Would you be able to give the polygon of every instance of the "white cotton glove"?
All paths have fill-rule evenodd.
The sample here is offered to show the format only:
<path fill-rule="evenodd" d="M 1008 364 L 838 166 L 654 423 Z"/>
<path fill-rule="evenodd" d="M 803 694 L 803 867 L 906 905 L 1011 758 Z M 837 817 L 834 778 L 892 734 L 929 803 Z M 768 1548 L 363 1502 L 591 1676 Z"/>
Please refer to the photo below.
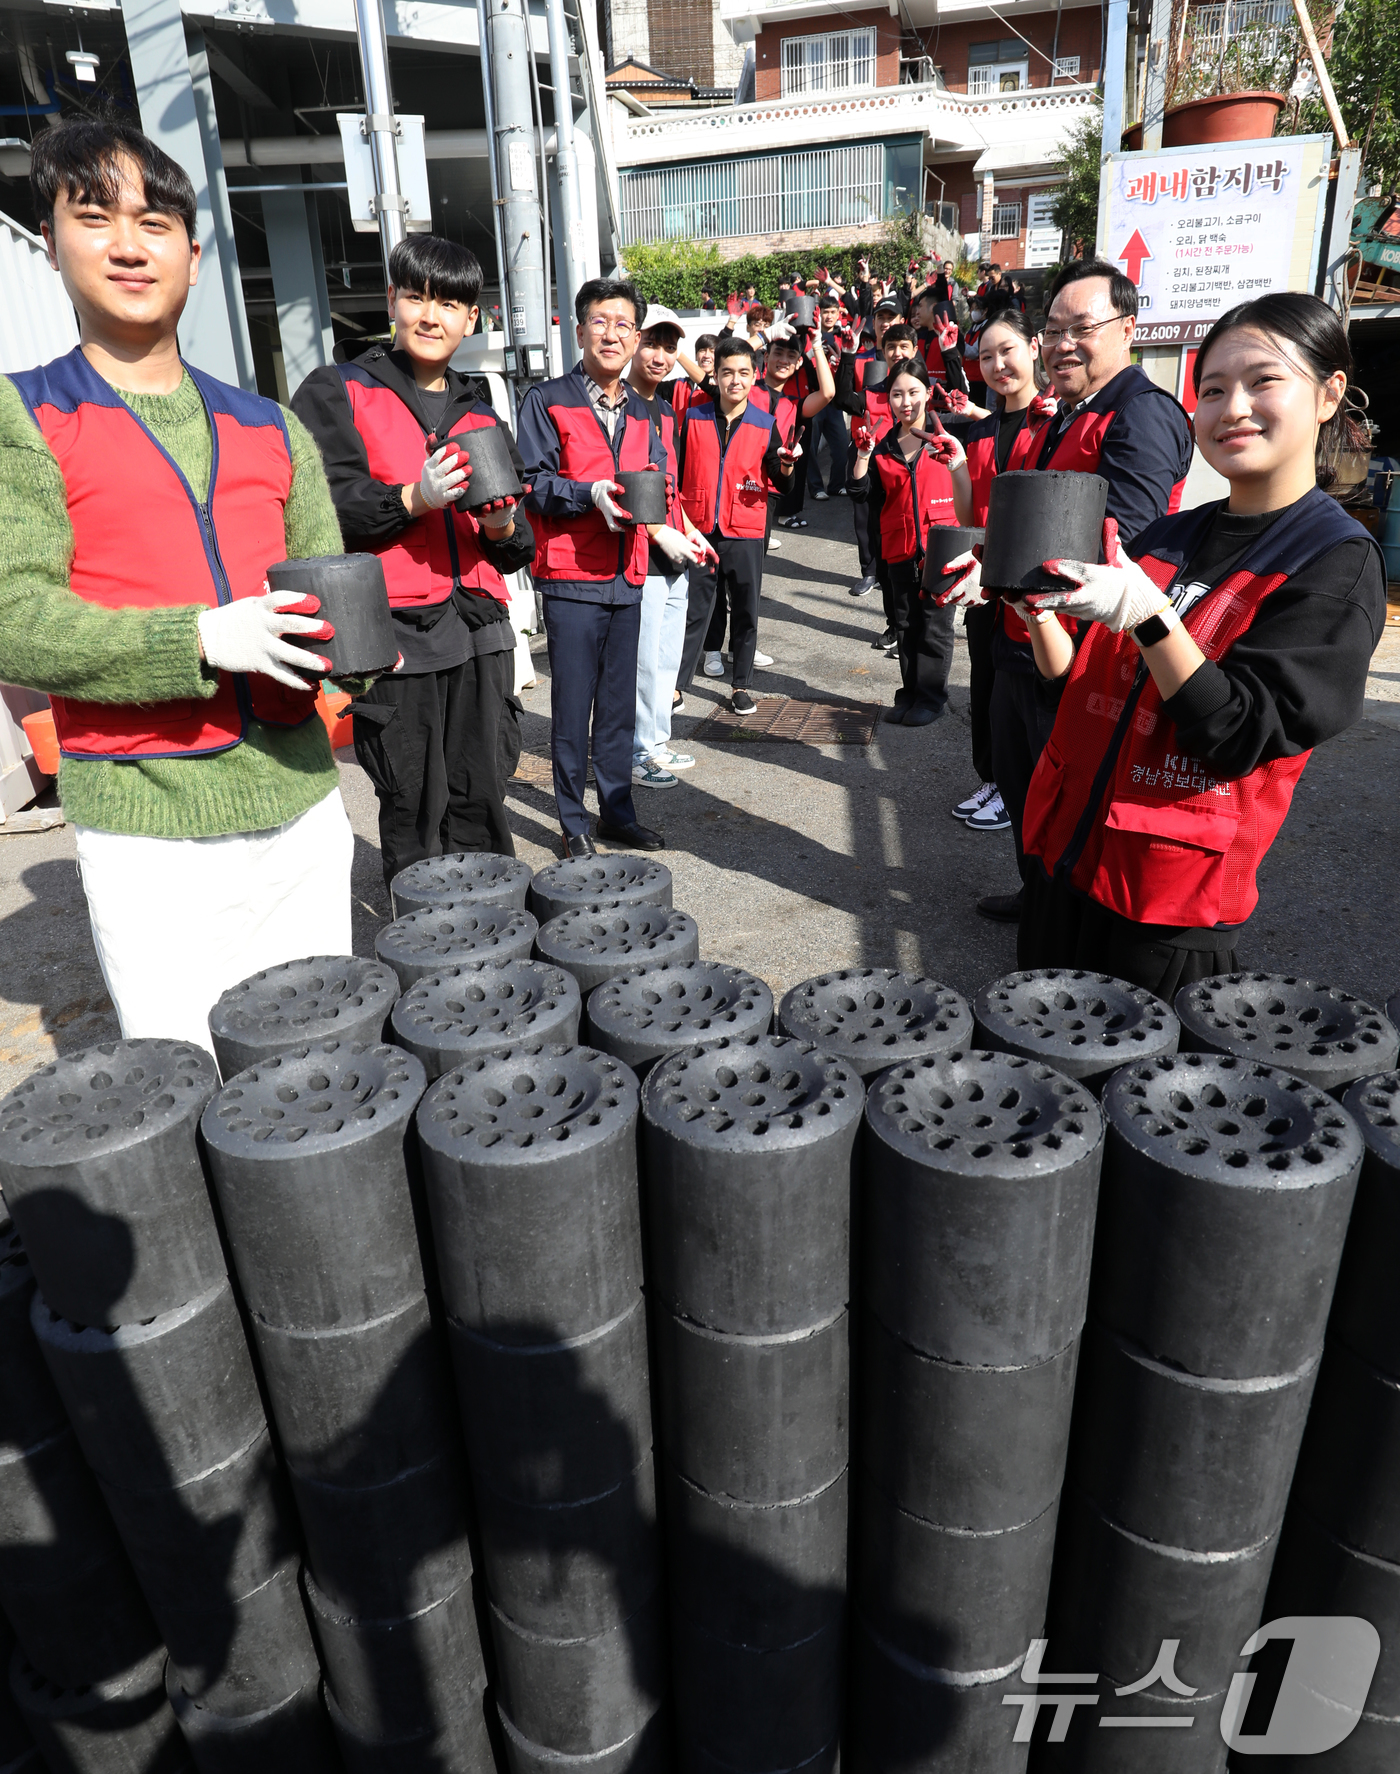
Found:
<path fill-rule="evenodd" d="M 981 563 L 974 551 L 968 551 L 954 558 L 943 567 L 942 573 L 950 582 L 950 589 L 935 596 L 934 602 L 939 608 L 948 605 L 974 607 L 985 605 L 988 601 L 982 586 Z"/>
<path fill-rule="evenodd" d="M 281 637 L 286 635 L 317 634 L 319 638 L 331 638 L 324 632 L 329 626 L 319 617 L 286 614 L 287 608 L 308 601 L 299 593 L 284 590 L 257 597 L 247 597 L 203 611 L 197 625 L 204 662 L 217 669 L 244 674 L 262 674 L 290 688 L 305 690 L 313 687 L 310 680 L 330 669 L 330 661 Z"/>
<path fill-rule="evenodd" d="M 796 339 L 796 333 L 790 322 L 785 319 L 777 319 L 767 328 L 767 336 L 769 343 L 777 342 L 792 341 Z"/>
<path fill-rule="evenodd" d="M 1170 599 L 1123 550 L 1115 520 L 1107 518 L 1103 528 L 1104 565 L 1061 559 L 1044 561 L 1045 569 L 1072 582 L 1074 590 L 1028 594 L 1027 600 L 1033 612 L 1060 611 L 1083 620 L 1100 622 L 1115 634 L 1134 627 L 1170 606 Z"/>
<path fill-rule="evenodd" d="M 619 484 L 610 480 L 600 480 L 591 484 L 591 502 L 600 511 L 609 530 L 616 533 L 632 522 L 629 514 L 615 502 L 613 495 L 621 495 L 624 491 Z"/>
<path fill-rule="evenodd" d="M 676 567 L 686 567 L 700 564 L 713 552 L 701 535 L 684 533 L 669 525 L 661 525 L 650 538 Z"/>
<path fill-rule="evenodd" d="M 424 503 L 433 509 L 440 510 L 460 497 L 469 471 L 464 465 L 456 446 L 450 442 L 443 445 L 426 460 L 420 479 L 419 491 Z"/>

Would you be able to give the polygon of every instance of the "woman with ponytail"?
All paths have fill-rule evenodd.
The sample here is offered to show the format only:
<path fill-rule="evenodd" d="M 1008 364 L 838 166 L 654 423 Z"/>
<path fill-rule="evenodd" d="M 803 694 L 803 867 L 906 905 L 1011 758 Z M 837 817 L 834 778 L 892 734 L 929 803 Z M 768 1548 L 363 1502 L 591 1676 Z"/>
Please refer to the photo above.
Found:
<path fill-rule="evenodd" d="M 1104 527 L 1104 565 L 1064 560 L 1046 563 L 1068 586 L 1024 599 L 1037 673 L 1059 699 L 1053 730 L 1034 773 L 1025 809 L 1026 901 L 1017 939 L 1020 966 L 1081 966 L 1136 982 L 1168 998 L 1184 983 L 1237 969 L 1239 932 L 1257 902 L 1256 871 L 1282 824 L 1312 747 L 1348 728 L 1362 713 L 1368 665 L 1385 623 L 1385 576 L 1377 544 L 1329 495 L 1341 452 L 1366 446 L 1347 396 L 1352 366 L 1344 328 L 1333 310 L 1311 295 L 1278 292 L 1224 314 L 1202 342 L 1194 369 L 1197 446 L 1231 487 L 1226 500 L 1156 520 L 1126 553 L 1110 520 Z M 1078 648 L 1054 617 L 1062 611 L 1088 626 Z"/>

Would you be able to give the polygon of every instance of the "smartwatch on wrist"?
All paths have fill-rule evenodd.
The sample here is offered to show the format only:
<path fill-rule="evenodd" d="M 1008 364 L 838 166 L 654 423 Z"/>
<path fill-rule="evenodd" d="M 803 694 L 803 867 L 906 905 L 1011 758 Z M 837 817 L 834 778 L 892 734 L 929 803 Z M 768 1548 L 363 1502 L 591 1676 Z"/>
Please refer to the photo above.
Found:
<path fill-rule="evenodd" d="M 1170 605 L 1140 623 L 1131 631 L 1134 641 L 1141 649 L 1159 642 L 1180 625 L 1180 619 L 1175 609 Z"/>

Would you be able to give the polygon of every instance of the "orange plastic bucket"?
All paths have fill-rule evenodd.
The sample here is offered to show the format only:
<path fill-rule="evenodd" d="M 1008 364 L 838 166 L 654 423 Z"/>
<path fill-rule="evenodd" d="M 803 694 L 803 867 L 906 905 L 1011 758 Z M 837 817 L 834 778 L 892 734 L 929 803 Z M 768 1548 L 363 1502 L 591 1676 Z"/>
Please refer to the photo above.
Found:
<path fill-rule="evenodd" d="M 42 773 L 49 776 L 56 776 L 59 770 L 60 754 L 52 709 L 44 709 L 23 717 L 21 724 L 31 746 L 37 766 Z"/>

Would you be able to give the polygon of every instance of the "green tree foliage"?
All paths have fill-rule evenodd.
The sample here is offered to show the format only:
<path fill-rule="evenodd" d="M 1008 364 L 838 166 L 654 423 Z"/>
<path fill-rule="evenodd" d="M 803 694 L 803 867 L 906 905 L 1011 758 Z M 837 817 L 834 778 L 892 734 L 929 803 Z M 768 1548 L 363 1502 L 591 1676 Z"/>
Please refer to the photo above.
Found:
<path fill-rule="evenodd" d="M 1400 189 L 1400 34 L 1400 0 L 1348 0 L 1338 14 L 1328 66 L 1343 117 L 1353 141 L 1363 149 L 1363 188 L 1378 184 L 1386 194 Z M 1298 129 L 1309 134 L 1330 131 L 1331 126 L 1320 98 L 1312 97 L 1303 105 Z"/>
<path fill-rule="evenodd" d="M 1101 104 L 1096 104 L 1077 121 L 1066 137 L 1054 170 L 1065 175 L 1065 181 L 1058 189 L 1051 211 L 1053 222 L 1064 231 L 1071 249 L 1079 242 L 1084 256 L 1092 255 L 1096 237 L 1099 202 L 1103 120 Z"/>
<path fill-rule="evenodd" d="M 910 259 L 923 256 L 917 217 L 902 215 L 890 219 L 871 243 L 851 246 L 820 246 L 781 253 L 724 258 L 715 242 L 673 240 L 627 247 L 622 256 L 628 273 L 646 299 L 680 310 L 699 307 L 702 286 L 709 283 L 721 305 L 726 294 L 754 283 L 763 302 L 776 305 L 781 278 L 795 274 L 812 279 L 825 267 L 848 288 L 857 276 L 857 260 L 867 257 L 873 273 L 902 283 Z M 967 266 L 967 276 L 975 279 L 975 266 Z M 961 265 L 958 274 L 966 282 Z"/>

